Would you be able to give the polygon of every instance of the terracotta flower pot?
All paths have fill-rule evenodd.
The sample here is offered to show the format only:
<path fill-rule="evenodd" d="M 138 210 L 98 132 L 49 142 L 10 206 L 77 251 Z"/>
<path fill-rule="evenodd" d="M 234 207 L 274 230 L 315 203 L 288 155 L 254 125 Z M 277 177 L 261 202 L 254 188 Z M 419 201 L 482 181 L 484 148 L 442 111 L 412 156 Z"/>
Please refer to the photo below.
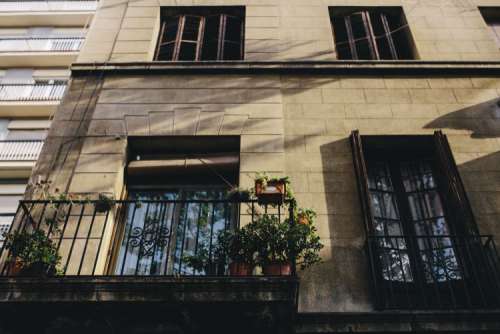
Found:
<path fill-rule="evenodd" d="M 291 274 L 291 267 L 290 263 L 287 263 L 278 262 L 274 263 L 270 263 L 265 265 L 263 265 L 263 271 L 264 275 L 269 276 L 290 276 Z"/>
<path fill-rule="evenodd" d="M 112 205 L 111 203 L 106 201 L 101 200 L 95 202 L 95 211 L 99 213 L 103 213 L 107 212 L 112 209 Z"/>
<path fill-rule="evenodd" d="M 262 194 L 265 190 L 266 187 L 265 186 L 264 181 L 256 180 L 255 183 L 255 194 L 258 195 Z"/>
<path fill-rule="evenodd" d="M 302 215 L 299 215 L 298 218 L 298 224 L 305 225 L 309 225 L 309 220 L 306 216 Z"/>
<path fill-rule="evenodd" d="M 229 264 L 229 271 L 231 276 L 250 276 L 252 275 L 253 267 L 251 264 L 240 262 L 233 262 Z"/>
<path fill-rule="evenodd" d="M 47 264 L 42 262 L 36 262 L 31 265 L 32 266 L 22 268 L 22 269 L 19 274 L 19 275 L 23 276 L 32 277 L 51 277 L 55 276 L 56 272 L 56 269 L 54 265 Z"/>
<path fill-rule="evenodd" d="M 19 260 L 15 259 L 7 262 L 6 265 L 7 274 L 10 276 L 19 276 L 23 268 L 21 263 Z"/>
<path fill-rule="evenodd" d="M 275 187 L 276 191 L 280 193 L 280 194 L 284 194 L 285 192 L 285 183 L 281 181 L 271 181 L 267 184 L 274 187 Z"/>

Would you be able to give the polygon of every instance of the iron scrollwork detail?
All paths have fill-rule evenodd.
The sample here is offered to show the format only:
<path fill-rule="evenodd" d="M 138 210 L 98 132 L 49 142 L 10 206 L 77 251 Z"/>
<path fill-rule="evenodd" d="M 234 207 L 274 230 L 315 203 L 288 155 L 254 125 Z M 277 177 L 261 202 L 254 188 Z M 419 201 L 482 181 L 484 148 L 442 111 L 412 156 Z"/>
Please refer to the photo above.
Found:
<path fill-rule="evenodd" d="M 163 223 L 160 219 L 151 217 L 146 217 L 143 227 L 136 226 L 132 229 L 129 241 L 129 246 L 133 248 L 139 247 L 138 255 L 140 258 L 153 256 L 155 252 L 162 249 L 167 246 L 170 236 L 170 231 L 168 227 L 163 225 Z"/>

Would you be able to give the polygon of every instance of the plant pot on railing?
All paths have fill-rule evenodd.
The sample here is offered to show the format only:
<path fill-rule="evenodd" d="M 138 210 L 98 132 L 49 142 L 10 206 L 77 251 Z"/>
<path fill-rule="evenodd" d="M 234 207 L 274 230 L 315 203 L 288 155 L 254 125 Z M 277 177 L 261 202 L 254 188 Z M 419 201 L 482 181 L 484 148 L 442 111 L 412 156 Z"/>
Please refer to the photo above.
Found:
<path fill-rule="evenodd" d="M 262 271 L 264 275 L 269 276 L 290 276 L 291 274 L 291 264 L 288 262 L 274 262 L 270 263 L 264 264 L 262 266 Z"/>
<path fill-rule="evenodd" d="M 255 181 L 255 193 L 258 199 L 259 203 L 264 204 L 281 204 L 284 202 L 286 194 L 288 180 L 285 178 L 278 179 L 271 179 L 266 181 L 259 179 Z"/>
<path fill-rule="evenodd" d="M 240 262 L 233 262 L 229 264 L 229 272 L 231 276 L 251 276 L 253 271 L 253 265 L 248 263 Z"/>
<path fill-rule="evenodd" d="M 96 212 L 101 213 L 105 213 L 111 210 L 115 204 L 115 201 L 111 198 L 103 194 L 99 194 L 99 196 L 98 200 L 94 203 L 95 209 Z"/>

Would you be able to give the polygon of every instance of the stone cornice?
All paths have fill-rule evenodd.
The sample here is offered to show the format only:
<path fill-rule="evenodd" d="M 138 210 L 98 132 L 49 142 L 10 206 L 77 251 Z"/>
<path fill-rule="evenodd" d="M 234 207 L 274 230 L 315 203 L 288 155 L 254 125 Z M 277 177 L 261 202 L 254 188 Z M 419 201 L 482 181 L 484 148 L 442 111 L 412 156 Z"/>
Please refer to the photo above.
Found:
<path fill-rule="evenodd" d="M 295 61 L 251 62 L 241 62 L 138 62 L 74 63 L 71 67 L 73 75 L 79 75 L 105 73 L 126 74 L 157 74 L 161 73 L 168 74 L 327 74 L 350 75 L 399 75 L 403 76 L 424 75 L 475 75 L 498 76 L 500 72 L 500 61 L 330 61 L 326 62 L 312 61 L 293 62 Z"/>

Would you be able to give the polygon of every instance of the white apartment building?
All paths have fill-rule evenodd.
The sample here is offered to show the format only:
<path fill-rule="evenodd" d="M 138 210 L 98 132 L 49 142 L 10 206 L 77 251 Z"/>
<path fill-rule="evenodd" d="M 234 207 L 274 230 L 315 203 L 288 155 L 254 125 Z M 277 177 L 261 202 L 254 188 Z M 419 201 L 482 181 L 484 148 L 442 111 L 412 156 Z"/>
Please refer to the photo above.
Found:
<path fill-rule="evenodd" d="M 0 0 L 0 235 L 8 229 L 19 200 L 25 190 L 28 178 L 41 150 L 52 117 L 65 91 L 70 73 L 68 68 L 72 62 L 76 60 L 78 53 L 84 42 L 86 31 L 91 22 L 98 4 L 97 0 L 49 0 L 45 1 L 35 0 Z"/>

